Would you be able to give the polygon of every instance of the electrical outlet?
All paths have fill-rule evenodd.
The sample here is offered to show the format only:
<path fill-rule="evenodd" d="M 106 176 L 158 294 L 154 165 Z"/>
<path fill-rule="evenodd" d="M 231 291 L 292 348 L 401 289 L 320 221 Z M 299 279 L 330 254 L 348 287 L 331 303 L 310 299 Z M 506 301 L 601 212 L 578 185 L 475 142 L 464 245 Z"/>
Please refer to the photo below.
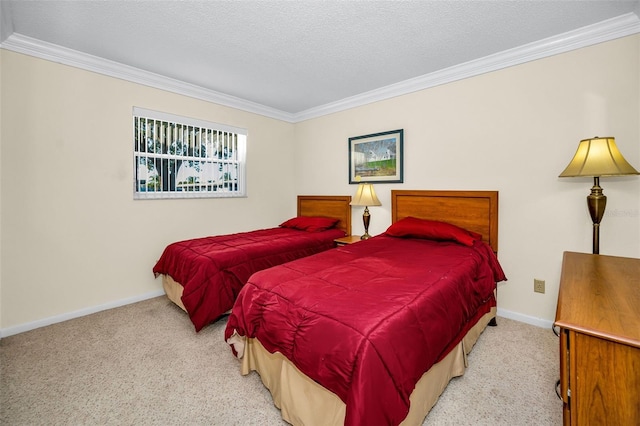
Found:
<path fill-rule="evenodd" d="M 544 280 L 534 279 L 534 292 L 541 293 L 545 294 L 545 282 Z"/>

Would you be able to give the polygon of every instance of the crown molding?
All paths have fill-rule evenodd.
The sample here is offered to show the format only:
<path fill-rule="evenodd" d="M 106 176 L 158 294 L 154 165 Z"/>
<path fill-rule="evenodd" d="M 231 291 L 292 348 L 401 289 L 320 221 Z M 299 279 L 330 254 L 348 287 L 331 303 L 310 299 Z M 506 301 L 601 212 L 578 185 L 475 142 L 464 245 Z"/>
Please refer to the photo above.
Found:
<path fill-rule="evenodd" d="M 640 20 L 634 12 L 623 15 L 575 30 L 481 58 L 428 74 L 387 86 L 294 114 L 294 122 L 298 122 L 388 99 L 490 72 L 559 54 L 638 33 L 640 32 Z"/>
<path fill-rule="evenodd" d="M 411 79 L 293 114 L 170 78 L 32 38 L 16 33 L 11 34 L 0 44 L 0 48 L 63 64 L 151 87 L 292 123 L 311 119 L 422 90 L 558 54 L 639 33 L 640 29 L 640 20 L 634 12 L 623 15 L 559 35 Z"/>
<path fill-rule="evenodd" d="M 292 114 L 239 98 L 150 72 L 64 47 L 19 34 L 13 32 L 0 46 L 1 48 L 74 67 L 159 89 L 222 105 L 284 121 L 293 122 Z"/>

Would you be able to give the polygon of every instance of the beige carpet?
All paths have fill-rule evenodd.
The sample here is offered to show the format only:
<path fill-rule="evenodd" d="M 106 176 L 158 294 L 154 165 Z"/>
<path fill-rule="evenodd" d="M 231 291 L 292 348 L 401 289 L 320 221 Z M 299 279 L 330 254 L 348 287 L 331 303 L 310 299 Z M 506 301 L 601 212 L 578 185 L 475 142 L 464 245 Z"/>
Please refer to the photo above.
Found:
<path fill-rule="evenodd" d="M 12 336 L 0 340 L 0 425 L 283 425 L 279 410 L 274 407 L 269 393 L 255 373 L 245 377 L 239 375 L 238 364 L 223 340 L 224 321 L 213 324 L 196 334 L 186 315 L 163 296 L 138 303 Z M 552 331 L 498 317 L 498 326 L 487 328 L 470 354 L 470 365 L 465 375 L 452 381 L 425 420 L 424 425 L 560 425 L 562 421 L 562 406 L 555 394 L 554 384 L 558 377 L 558 342 Z"/>

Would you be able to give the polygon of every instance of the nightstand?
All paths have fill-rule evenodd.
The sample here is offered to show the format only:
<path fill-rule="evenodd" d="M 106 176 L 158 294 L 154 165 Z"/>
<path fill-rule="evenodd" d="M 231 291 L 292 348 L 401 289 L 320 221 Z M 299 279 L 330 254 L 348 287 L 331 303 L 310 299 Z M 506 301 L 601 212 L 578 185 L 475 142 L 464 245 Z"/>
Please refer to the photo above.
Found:
<path fill-rule="evenodd" d="M 569 252 L 565 252 L 563 258 L 555 325 L 560 328 L 560 395 L 563 402 L 563 413 L 564 425 L 592 424 L 640 425 L 640 372 L 640 314 L 637 309 L 640 304 L 639 280 L 640 274 L 640 259 Z"/>
<path fill-rule="evenodd" d="M 360 237 L 361 236 L 352 235 L 344 237 L 335 239 L 334 242 L 337 247 L 343 246 L 355 243 L 361 241 L 362 241 Z"/>

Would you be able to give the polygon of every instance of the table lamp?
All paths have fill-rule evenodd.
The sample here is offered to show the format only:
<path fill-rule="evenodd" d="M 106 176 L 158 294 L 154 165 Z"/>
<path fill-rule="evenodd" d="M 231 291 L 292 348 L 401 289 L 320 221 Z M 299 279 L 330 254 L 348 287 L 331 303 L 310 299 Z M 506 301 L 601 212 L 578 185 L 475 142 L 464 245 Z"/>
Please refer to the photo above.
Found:
<path fill-rule="evenodd" d="M 364 206 L 363 220 L 365 232 L 361 237 L 361 241 L 371 237 L 368 233 L 368 229 L 370 221 L 370 214 L 367 206 L 380 206 L 381 204 L 375 193 L 372 183 L 360 183 L 354 198 L 349 205 L 356 206 Z"/>

